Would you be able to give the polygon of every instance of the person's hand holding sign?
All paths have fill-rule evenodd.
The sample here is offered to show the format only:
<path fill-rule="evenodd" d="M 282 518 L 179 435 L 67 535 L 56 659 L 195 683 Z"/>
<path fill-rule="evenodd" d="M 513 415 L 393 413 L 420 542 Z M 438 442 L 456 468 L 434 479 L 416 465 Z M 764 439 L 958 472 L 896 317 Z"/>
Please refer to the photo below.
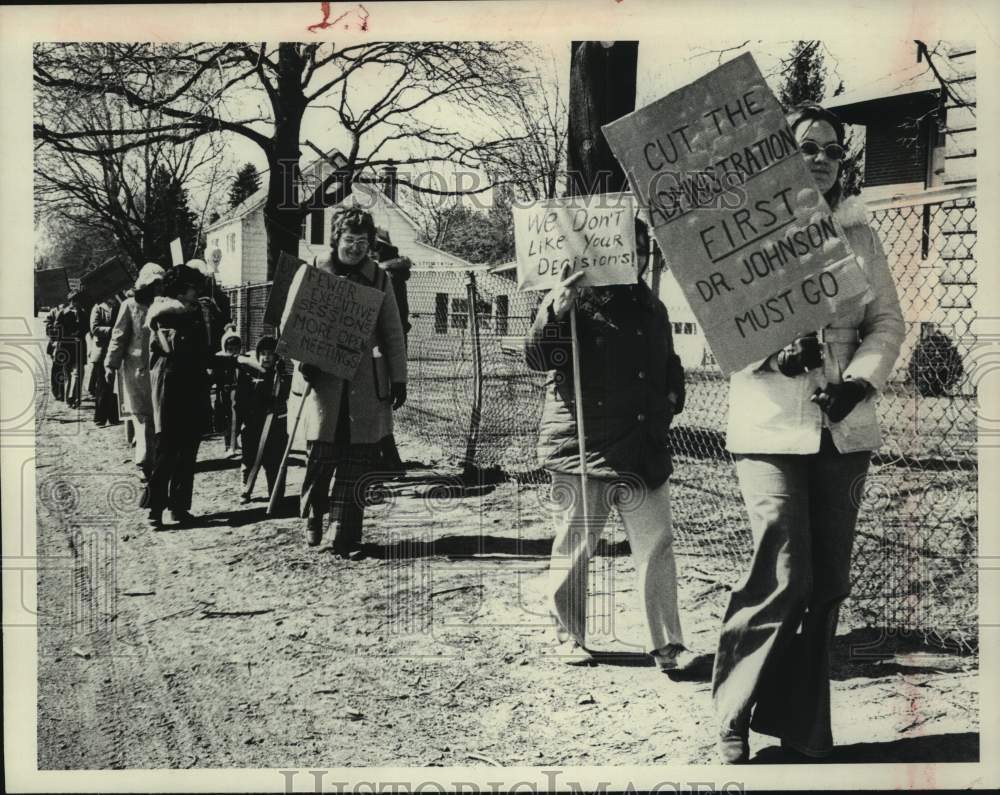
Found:
<path fill-rule="evenodd" d="M 777 369 L 784 375 L 788 377 L 794 377 L 805 373 L 822 365 L 823 359 L 822 347 L 815 333 L 798 338 L 777 353 L 775 358 Z"/>
<path fill-rule="evenodd" d="M 584 275 L 584 271 L 579 271 L 570 275 L 570 265 L 565 265 L 561 274 L 562 281 L 552 289 L 549 295 L 550 306 L 553 316 L 557 320 L 564 318 L 574 304 L 578 294 L 578 289 L 576 285 Z"/>
<path fill-rule="evenodd" d="M 303 363 L 298 366 L 303 379 L 308 383 L 311 383 L 319 374 L 319 368 L 314 365 Z"/>

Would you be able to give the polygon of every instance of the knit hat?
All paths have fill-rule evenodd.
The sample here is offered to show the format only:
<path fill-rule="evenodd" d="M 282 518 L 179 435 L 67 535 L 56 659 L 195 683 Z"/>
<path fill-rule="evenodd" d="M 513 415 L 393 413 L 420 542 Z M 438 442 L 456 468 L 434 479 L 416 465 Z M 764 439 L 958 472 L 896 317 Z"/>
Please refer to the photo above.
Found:
<path fill-rule="evenodd" d="M 226 349 L 226 345 L 229 340 L 235 340 L 239 342 L 242 348 L 242 340 L 241 335 L 234 330 L 230 329 L 223 334 L 221 338 L 220 348 L 223 353 Z"/>
<path fill-rule="evenodd" d="M 211 269 L 204 260 L 195 258 L 190 260 L 186 263 L 187 267 L 195 269 L 205 276 L 210 276 L 213 274 Z"/>
<path fill-rule="evenodd" d="M 134 285 L 134 289 L 142 289 L 163 278 L 165 274 L 165 269 L 158 264 L 153 262 L 147 262 L 140 270 L 138 276 Z"/>

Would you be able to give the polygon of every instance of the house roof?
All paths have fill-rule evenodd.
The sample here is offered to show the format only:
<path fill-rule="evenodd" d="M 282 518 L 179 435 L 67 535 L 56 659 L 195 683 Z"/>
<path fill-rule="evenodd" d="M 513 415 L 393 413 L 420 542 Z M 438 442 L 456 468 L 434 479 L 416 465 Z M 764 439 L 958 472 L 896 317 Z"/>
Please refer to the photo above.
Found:
<path fill-rule="evenodd" d="M 833 111 L 847 123 L 862 123 L 864 106 L 884 100 L 922 94 L 929 94 L 940 90 L 940 86 L 926 63 L 916 63 L 863 85 L 850 92 L 839 95 L 824 103 L 825 107 Z"/>
<path fill-rule="evenodd" d="M 240 219 L 263 206 L 267 198 L 268 188 L 266 176 L 269 172 L 265 169 L 260 175 L 263 186 L 246 198 L 238 205 L 230 209 L 214 222 L 206 227 L 206 232 L 225 224 Z M 302 171 L 306 173 L 328 162 L 318 157 L 303 166 Z M 330 149 L 325 155 L 339 164 L 346 161 L 343 155 L 336 149 Z"/>

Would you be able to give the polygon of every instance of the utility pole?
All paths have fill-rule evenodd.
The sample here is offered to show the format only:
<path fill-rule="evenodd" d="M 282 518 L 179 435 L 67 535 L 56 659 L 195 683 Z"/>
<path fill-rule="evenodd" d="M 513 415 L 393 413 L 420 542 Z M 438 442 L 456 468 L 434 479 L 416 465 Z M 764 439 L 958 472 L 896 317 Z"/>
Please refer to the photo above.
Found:
<path fill-rule="evenodd" d="M 638 42 L 574 41 L 572 45 L 569 97 L 568 150 L 568 195 L 589 195 L 597 193 L 617 193 L 628 187 L 625 175 L 610 148 L 600 127 L 635 110 Z"/>

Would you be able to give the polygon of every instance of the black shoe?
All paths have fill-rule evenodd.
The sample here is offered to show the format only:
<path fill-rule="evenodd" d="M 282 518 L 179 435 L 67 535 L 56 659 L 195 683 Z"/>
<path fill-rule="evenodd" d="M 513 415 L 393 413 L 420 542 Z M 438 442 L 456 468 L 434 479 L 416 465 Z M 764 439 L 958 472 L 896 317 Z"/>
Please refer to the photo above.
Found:
<path fill-rule="evenodd" d="M 196 521 L 196 517 L 187 510 L 168 510 L 168 516 L 173 523 L 183 526 L 192 524 Z"/>
<path fill-rule="evenodd" d="M 749 760 L 749 744 L 747 735 L 736 732 L 728 732 L 720 735 L 717 745 L 719 760 L 724 764 L 746 764 Z"/>

